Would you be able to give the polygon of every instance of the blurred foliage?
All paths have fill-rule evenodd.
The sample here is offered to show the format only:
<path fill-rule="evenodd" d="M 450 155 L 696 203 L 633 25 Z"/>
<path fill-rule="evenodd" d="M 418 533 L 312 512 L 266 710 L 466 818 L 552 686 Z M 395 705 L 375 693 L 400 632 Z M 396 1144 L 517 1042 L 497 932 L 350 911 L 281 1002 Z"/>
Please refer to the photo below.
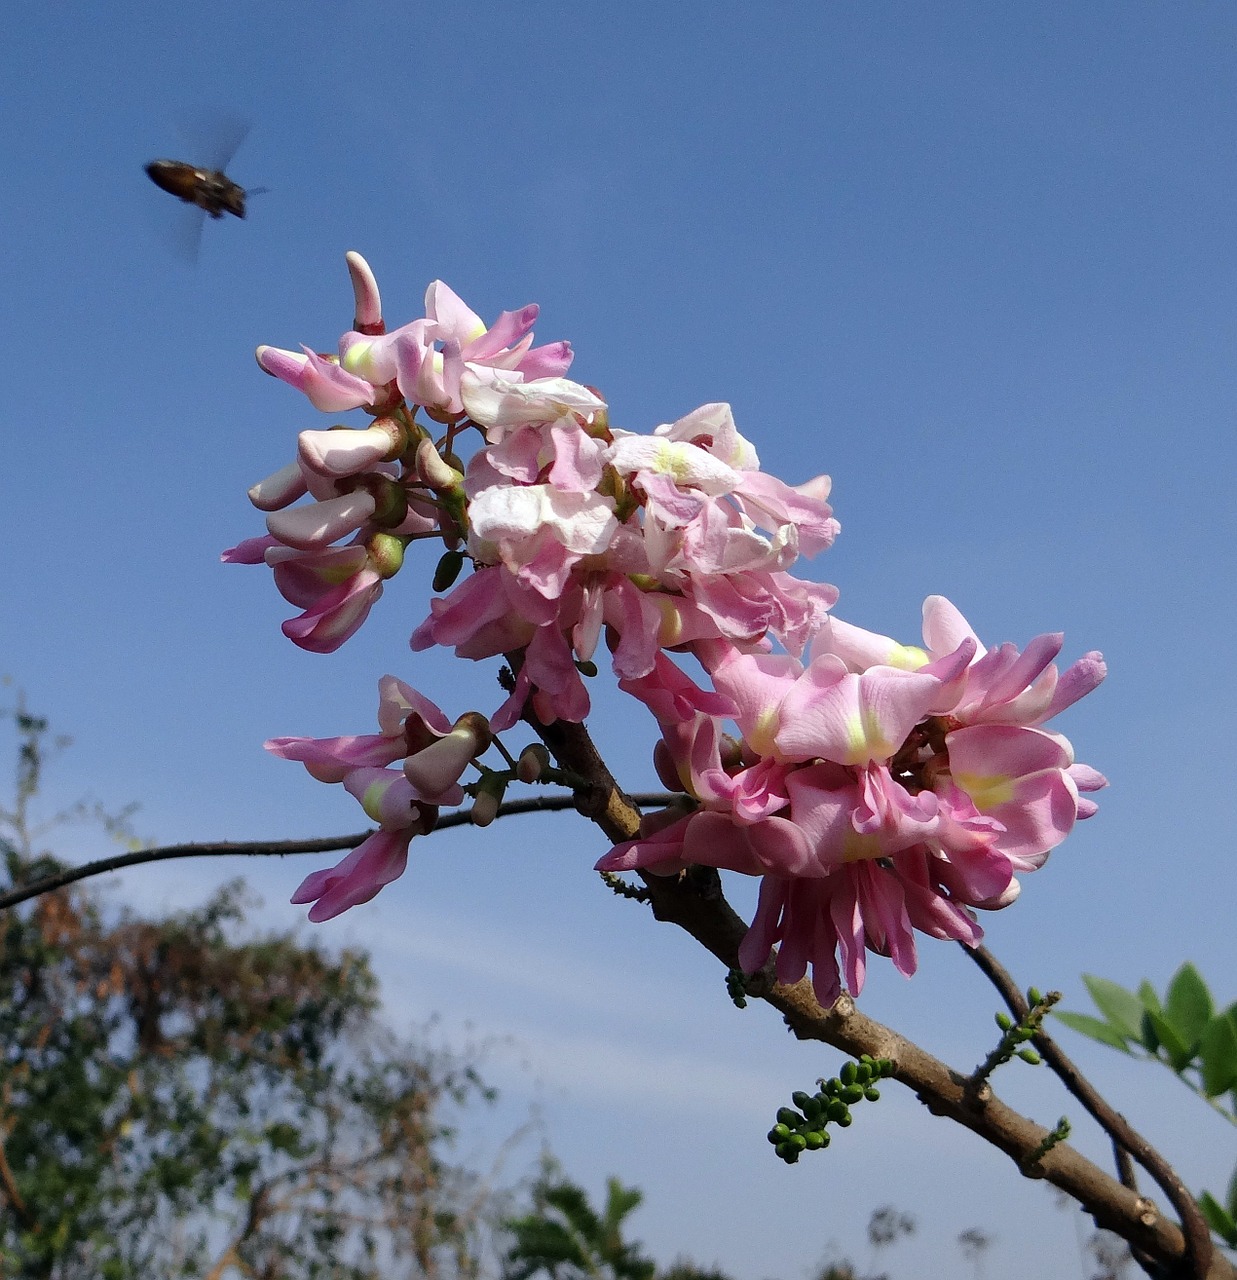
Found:
<path fill-rule="evenodd" d="M 1075 1031 L 1127 1054 L 1163 1064 L 1228 1122 L 1237 1125 L 1237 1001 L 1220 1011 L 1204 978 L 1188 961 L 1177 970 L 1162 998 L 1146 979 L 1133 992 L 1108 979 L 1085 974 L 1082 978 L 1101 1016 L 1054 1010 L 1056 1017 Z M 1222 1200 L 1205 1190 L 1197 1200 L 1212 1229 L 1231 1248 L 1237 1248 L 1237 1168 Z"/>
<path fill-rule="evenodd" d="M 246 933 L 241 888 L 232 883 L 201 907 L 156 920 L 104 911 L 96 897 L 77 889 L 48 893 L 0 916 L 0 1275 L 61 1280 L 145 1280 L 151 1277 L 260 1277 L 264 1280 L 363 1280 L 476 1276 L 489 1201 L 483 1186 L 446 1158 L 452 1134 L 442 1115 L 487 1093 L 471 1066 L 393 1038 L 378 1021 L 378 986 L 365 955 L 352 951 L 332 956 L 291 936 Z M 48 725 L 19 704 L 10 714 L 19 735 L 14 805 L 0 809 L 0 854 L 9 887 L 49 875 L 61 864 L 33 848 L 28 804 L 38 790 Z"/>
<path fill-rule="evenodd" d="M 582 1187 L 566 1178 L 553 1160 L 546 1157 L 540 1176 L 531 1188 L 532 1210 L 524 1216 L 506 1219 L 504 1226 L 513 1239 L 504 1258 L 503 1280 L 528 1280 L 541 1274 L 552 1280 L 731 1280 L 717 1268 L 702 1268 L 683 1256 L 662 1271 L 642 1250 L 641 1244 L 624 1239 L 626 1218 L 642 1203 L 643 1195 L 638 1189 L 624 1187 L 617 1178 L 608 1178 L 605 1205 L 597 1210 Z"/>
<path fill-rule="evenodd" d="M 552 1280 L 654 1280 L 657 1264 L 641 1253 L 639 1244 L 623 1239 L 624 1221 L 644 1199 L 639 1189 L 623 1187 L 617 1178 L 608 1179 L 606 1203 L 600 1211 L 593 1207 L 584 1189 L 562 1176 L 555 1165 L 548 1161 L 532 1190 L 533 1207 L 529 1215 L 508 1219 L 503 1225 L 514 1238 L 505 1257 L 504 1280 L 526 1280 L 543 1273 Z"/>

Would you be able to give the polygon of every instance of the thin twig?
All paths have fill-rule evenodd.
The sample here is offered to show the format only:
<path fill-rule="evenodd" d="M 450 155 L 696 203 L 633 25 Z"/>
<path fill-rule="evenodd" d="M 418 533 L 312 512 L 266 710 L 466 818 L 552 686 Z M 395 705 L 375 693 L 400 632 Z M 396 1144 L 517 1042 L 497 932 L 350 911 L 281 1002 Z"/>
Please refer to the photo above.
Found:
<path fill-rule="evenodd" d="M 1066 1087 L 1111 1138 L 1115 1150 L 1123 1149 L 1143 1166 L 1164 1192 L 1180 1216 L 1186 1243 L 1189 1270 L 1184 1274 L 1201 1278 L 1208 1274 L 1214 1251 L 1209 1228 L 1195 1200 L 1171 1166 L 1149 1142 L 1138 1133 L 1120 1113 L 1113 1109 L 1050 1036 L 1040 1029 L 1032 1039 L 1045 1061 Z M 998 991 L 1013 1015 L 1019 1019 L 1025 1018 L 1028 1007 L 1026 999 L 1011 976 L 983 945 L 974 948 L 962 947 Z M 1118 1169 L 1124 1183 L 1130 1171 L 1118 1161 Z"/>
<path fill-rule="evenodd" d="M 345 836 L 300 840 L 233 842 L 195 842 L 129 852 L 72 867 L 0 894 L 0 911 L 29 899 L 87 878 L 128 867 L 152 862 L 192 857 L 240 856 L 286 856 L 339 851 L 356 847 L 375 832 L 371 829 Z M 499 808 L 498 817 L 578 808 L 576 797 L 570 794 L 553 794 L 506 801 Z M 640 807 L 651 807 L 668 804 L 674 797 L 669 792 L 637 793 L 632 799 Z M 468 824 L 471 818 L 465 809 L 439 817 L 435 831 Z"/>

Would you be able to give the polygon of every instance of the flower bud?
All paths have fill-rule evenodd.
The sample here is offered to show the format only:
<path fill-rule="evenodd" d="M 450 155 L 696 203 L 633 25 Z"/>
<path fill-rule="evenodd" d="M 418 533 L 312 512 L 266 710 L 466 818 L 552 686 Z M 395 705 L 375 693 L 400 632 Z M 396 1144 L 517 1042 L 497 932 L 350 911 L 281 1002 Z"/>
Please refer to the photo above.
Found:
<path fill-rule="evenodd" d="M 406 545 L 404 539 L 389 533 L 376 533 L 366 543 L 370 563 L 383 580 L 391 579 L 402 567 L 405 555 Z"/>
<path fill-rule="evenodd" d="M 403 768 L 406 777 L 419 793 L 428 797 L 439 795 L 456 783 L 473 758 L 481 754 L 489 747 L 492 737 L 488 721 L 477 712 L 468 712 L 457 720 L 451 732 L 405 760 Z"/>
<path fill-rule="evenodd" d="M 298 435 L 298 459 L 304 467 L 325 477 L 338 478 L 360 474 L 383 462 L 398 458 L 407 446 L 409 434 L 402 425 L 390 417 L 381 417 L 366 429 L 335 427 L 325 430 L 307 430 Z"/>
<path fill-rule="evenodd" d="M 373 336 L 386 332 L 381 312 L 381 300 L 375 277 L 366 260 L 358 252 L 350 251 L 344 256 L 351 279 L 355 300 L 355 311 L 354 328 L 360 333 Z"/>
<path fill-rule="evenodd" d="M 986 910 L 995 910 L 1002 909 L 1013 903 L 1019 897 L 1021 890 L 1021 884 L 1016 878 L 1011 880 L 1006 889 L 1000 894 L 988 899 L 973 903 L 974 907 Z"/>
<path fill-rule="evenodd" d="M 314 503 L 271 512 L 267 517 L 267 528 L 272 535 L 287 545 L 303 550 L 318 550 L 357 530 L 375 514 L 375 498 L 363 488 L 352 493 Z"/>
<path fill-rule="evenodd" d="M 281 509 L 292 504 L 307 492 L 307 484 L 298 462 L 292 462 L 253 486 L 248 491 L 249 500 L 257 509 L 268 512 Z"/>
<path fill-rule="evenodd" d="M 550 767 L 550 756 L 546 747 L 538 742 L 524 748 L 518 759 L 516 769 L 517 778 L 522 782 L 530 784 L 539 781 L 546 769 Z"/>
<path fill-rule="evenodd" d="M 374 502 L 374 509 L 371 519 L 385 529 L 394 529 L 403 523 L 407 515 L 407 495 L 402 486 L 385 475 L 372 473 L 363 477 L 361 488 L 371 494 Z"/>
<path fill-rule="evenodd" d="M 500 803 L 500 797 L 488 791 L 483 791 L 476 797 L 470 812 L 470 819 L 474 826 L 485 827 L 491 824 L 496 817 Z"/>
<path fill-rule="evenodd" d="M 428 487 L 437 492 L 458 489 L 463 482 L 463 473 L 444 460 L 431 440 L 427 438 L 421 440 L 417 446 L 415 457 L 417 475 Z"/>

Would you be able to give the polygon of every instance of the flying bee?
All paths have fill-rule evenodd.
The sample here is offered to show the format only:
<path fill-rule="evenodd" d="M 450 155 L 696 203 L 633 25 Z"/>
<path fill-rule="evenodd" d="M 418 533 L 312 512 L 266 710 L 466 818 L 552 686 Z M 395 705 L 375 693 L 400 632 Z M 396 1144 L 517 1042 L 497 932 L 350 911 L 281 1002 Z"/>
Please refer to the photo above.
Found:
<path fill-rule="evenodd" d="M 246 217 L 245 203 L 247 191 L 226 176 L 222 170 L 199 168 L 184 162 L 159 159 L 145 165 L 146 172 L 153 182 L 163 190 L 200 209 L 214 219 L 220 219 L 225 211 L 241 219 Z"/>
<path fill-rule="evenodd" d="M 194 133 L 199 137 L 193 151 L 204 160 L 197 165 L 177 160 L 157 159 L 145 165 L 146 174 L 160 188 L 184 203 L 176 208 L 175 216 L 161 223 L 161 233 L 178 255 L 188 261 L 196 261 L 206 216 L 218 221 L 225 213 L 245 219 L 247 198 L 267 189 L 260 188 L 245 189 L 228 177 L 226 169 L 248 132 L 248 123 L 232 116 L 206 120 Z"/>

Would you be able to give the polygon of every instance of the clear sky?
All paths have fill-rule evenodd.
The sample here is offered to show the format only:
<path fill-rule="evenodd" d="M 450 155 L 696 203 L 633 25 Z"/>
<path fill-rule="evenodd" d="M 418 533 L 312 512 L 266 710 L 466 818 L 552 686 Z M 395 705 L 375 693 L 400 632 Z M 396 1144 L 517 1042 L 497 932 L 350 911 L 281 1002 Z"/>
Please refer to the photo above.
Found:
<path fill-rule="evenodd" d="M 451 712 L 494 705 L 493 673 L 406 650 L 426 606 L 406 569 L 360 636 L 329 658 L 297 652 L 277 631 L 288 611 L 263 570 L 220 566 L 218 551 L 261 527 L 243 491 L 291 457 L 296 431 L 325 421 L 253 363 L 257 343 L 330 349 L 353 314 L 342 254 L 356 248 L 374 264 L 392 323 L 417 317 L 427 281 L 440 276 L 484 316 L 539 301 L 539 339 L 571 339 L 577 377 L 604 390 L 616 424 L 645 431 L 709 400 L 728 400 L 767 469 L 795 482 L 829 471 L 842 538 L 807 571 L 839 585 L 841 617 L 914 641 L 924 594 L 948 594 L 990 643 L 1063 629 L 1068 658 L 1097 647 L 1110 659 L 1110 681 L 1062 721 L 1082 758 L 1111 777 L 1100 808 L 990 926 L 989 941 L 1022 982 L 1060 988 L 1081 1008 L 1080 972 L 1163 983 L 1187 956 L 1232 999 L 1233 448 L 1237 406 L 1237 9 L 1223 4 L 645 4 L 212 4 L 118 3 L 15 8 L 0 43 L 0 307 L 6 374 L 0 664 L 77 744 L 58 769 L 54 799 L 140 800 L 139 830 L 156 841 L 328 835 L 362 827 L 352 801 L 260 751 L 267 735 L 368 732 L 380 673 L 408 678 Z M 713 960 L 605 891 L 590 871 L 601 837 L 566 815 L 419 841 L 405 879 L 323 932 L 374 949 L 396 1021 L 440 1015 L 443 1036 L 489 1039 L 490 1073 L 506 1092 L 494 1135 L 536 1106 L 567 1169 L 598 1193 L 611 1172 L 649 1193 L 634 1227 L 664 1263 L 680 1249 L 743 1280 L 803 1280 L 833 1241 L 864 1265 L 863 1222 L 888 1202 L 920 1216 L 918 1241 L 885 1263 L 895 1274 L 945 1280 L 967 1270 L 952 1240 L 971 1225 L 994 1235 L 989 1278 L 1079 1274 L 1073 1222 L 1007 1163 L 893 1091 L 825 1154 L 787 1170 L 762 1139 L 788 1092 L 837 1071 L 837 1055 L 793 1043 L 766 1009 L 733 1010 Z M 995 999 L 956 947 L 925 942 L 913 983 L 875 961 L 862 1007 L 968 1070 L 990 1047 Z M 1061 1033 L 1122 1109 L 1178 1161 L 1189 1185 L 1217 1189 L 1233 1166 L 1231 1137 L 1167 1078 Z M 178 207 L 141 172 L 154 156 L 194 159 L 227 114 L 253 123 L 229 171 L 256 195 L 246 223 L 208 224 L 196 267 L 167 248 Z M 272 927 L 302 918 L 285 900 L 313 862 L 248 867 L 214 863 L 161 865 L 113 877 L 113 900 L 152 908 L 196 901 L 224 877 L 250 870 Z M 602 698 L 592 725 L 629 786 L 649 785 L 649 725 Z M 997 1088 L 1046 1123 L 1079 1110 L 1032 1069 L 1007 1067 Z M 82 859 L 106 852 L 100 838 L 74 831 L 61 852 Z"/>

